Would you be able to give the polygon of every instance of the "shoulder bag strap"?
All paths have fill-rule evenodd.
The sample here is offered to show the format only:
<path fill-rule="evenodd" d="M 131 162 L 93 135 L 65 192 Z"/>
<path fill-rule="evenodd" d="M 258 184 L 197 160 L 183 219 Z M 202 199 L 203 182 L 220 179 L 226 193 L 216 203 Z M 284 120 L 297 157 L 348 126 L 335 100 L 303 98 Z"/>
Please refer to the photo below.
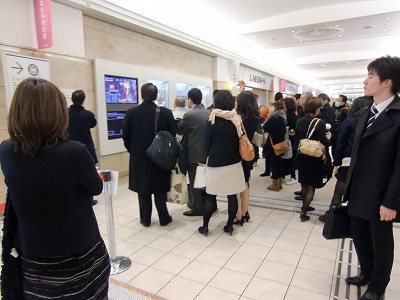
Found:
<path fill-rule="evenodd" d="M 157 135 L 158 125 L 159 118 L 160 112 L 160 108 L 158 105 L 156 108 L 155 126 L 155 135 Z"/>
<path fill-rule="evenodd" d="M 242 135 L 247 135 L 247 133 L 243 124 L 243 122 L 241 122 Z"/>
<path fill-rule="evenodd" d="M 317 125 L 320 120 L 321 119 L 316 118 L 314 119 L 310 122 L 310 123 L 307 133 L 306 138 L 309 139 L 313 134 Z M 316 122 L 314 122 L 315 121 L 316 119 Z M 310 131 L 311 128 L 311 133 Z M 313 121 L 314 123 L 313 125 Z"/>

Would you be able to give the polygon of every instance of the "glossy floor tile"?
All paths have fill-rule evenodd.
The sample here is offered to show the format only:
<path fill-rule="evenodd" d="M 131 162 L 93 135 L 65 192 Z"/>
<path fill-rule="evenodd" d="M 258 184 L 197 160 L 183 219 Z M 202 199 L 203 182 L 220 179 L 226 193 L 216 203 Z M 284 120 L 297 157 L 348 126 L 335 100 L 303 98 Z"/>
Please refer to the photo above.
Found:
<path fill-rule="evenodd" d="M 218 202 L 218 209 L 211 219 L 209 226 L 210 231 L 207 237 L 198 233 L 197 229 L 202 223 L 202 217 L 186 217 L 182 213 L 188 209 L 185 205 L 168 204 L 168 208 L 174 222 L 164 227 L 159 226 L 157 213 L 153 208 L 152 225 L 147 228 L 140 225 L 136 193 L 127 190 L 127 177 L 120 179 L 118 195 L 113 198 L 114 217 L 117 254 L 130 257 L 133 263 L 132 268 L 111 278 L 133 288 L 148 292 L 147 297 L 157 297 L 174 300 L 195 299 L 220 300 L 233 299 L 253 300 L 257 299 L 278 300 L 356 300 L 365 290 L 347 286 L 344 281 L 344 277 L 358 273 L 357 259 L 351 239 L 326 241 L 322 236 L 323 225 L 317 218 L 328 206 L 333 191 L 334 181 L 330 182 L 324 189 L 317 191 L 313 205 L 316 209 L 309 222 L 300 222 L 298 213 L 299 203 L 293 199 L 293 191 L 299 189 L 299 185 L 287 186 L 280 193 L 265 191 L 270 179 L 258 177 L 258 166 L 254 171 L 251 183 L 251 192 L 250 221 L 241 226 L 235 226 L 232 237 L 221 230 L 227 219 L 227 202 L 221 197 Z M 387 289 L 386 300 L 400 300 L 400 230 L 397 226 L 394 231 L 397 252 L 392 274 L 392 279 Z M 105 242 L 108 238 L 105 214 L 104 200 L 99 196 L 99 204 L 94 207 Z"/>

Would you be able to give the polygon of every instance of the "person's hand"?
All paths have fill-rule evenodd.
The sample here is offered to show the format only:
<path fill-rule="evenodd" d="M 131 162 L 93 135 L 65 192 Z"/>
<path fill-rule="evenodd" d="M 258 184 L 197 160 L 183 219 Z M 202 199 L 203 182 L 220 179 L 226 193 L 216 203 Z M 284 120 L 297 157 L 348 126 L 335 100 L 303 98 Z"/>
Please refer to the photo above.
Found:
<path fill-rule="evenodd" d="M 380 207 L 380 220 L 383 221 L 391 221 L 395 219 L 396 217 L 397 211 L 392 209 L 390 209 L 382 205 Z"/>
<path fill-rule="evenodd" d="M 326 134 L 326 138 L 330 140 L 332 136 L 332 134 L 329 130 Z"/>
<path fill-rule="evenodd" d="M 245 90 L 246 83 L 242 80 L 239 80 L 239 89 L 241 92 Z"/>
<path fill-rule="evenodd" d="M 338 172 L 338 170 L 340 166 L 334 166 L 333 171 L 333 175 L 336 175 Z"/>

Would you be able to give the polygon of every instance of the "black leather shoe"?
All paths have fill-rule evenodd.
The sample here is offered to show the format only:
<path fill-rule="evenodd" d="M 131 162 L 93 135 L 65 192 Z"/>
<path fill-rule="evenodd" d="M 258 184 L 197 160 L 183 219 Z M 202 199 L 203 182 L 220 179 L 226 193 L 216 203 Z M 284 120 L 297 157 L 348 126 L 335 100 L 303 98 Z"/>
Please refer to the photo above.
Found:
<path fill-rule="evenodd" d="M 369 278 L 368 278 L 362 274 L 359 275 L 351 277 L 347 277 L 345 280 L 347 284 L 351 285 L 362 286 L 367 285 L 369 281 Z M 379 299 L 378 297 L 377 299 Z"/>
<path fill-rule="evenodd" d="M 145 227 L 149 227 L 150 225 L 150 223 L 146 223 L 142 221 L 139 222 Z"/>
<path fill-rule="evenodd" d="M 302 195 L 301 191 L 295 191 L 294 194 L 298 196 L 301 196 Z"/>
<path fill-rule="evenodd" d="M 296 200 L 303 201 L 303 197 L 301 196 L 295 196 L 294 199 Z"/>
<path fill-rule="evenodd" d="M 187 211 L 183 213 L 183 215 L 188 216 L 200 216 L 204 215 L 194 210 L 189 210 L 191 211 Z"/>
<path fill-rule="evenodd" d="M 316 209 L 314 207 L 310 206 L 307 208 L 307 211 L 313 211 Z"/>
<path fill-rule="evenodd" d="M 160 221 L 160 225 L 162 226 L 165 226 L 172 222 L 172 220 L 173 220 L 171 216 L 169 216 L 168 221 L 165 223 L 161 223 Z"/>
<path fill-rule="evenodd" d="M 266 172 L 262 173 L 261 172 L 260 177 L 266 177 L 271 175 L 268 173 L 264 173 Z"/>
<path fill-rule="evenodd" d="M 301 222 L 305 222 L 310 220 L 310 217 L 304 213 L 300 214 L 300 220 Z"/>
<path fill-rule="evenodd" d="M 366 291 L 360 298 L 360 300 L 384 300 L 384 294 L 382 295 L 378 295 L 377 293 Z"/>
<path fill-rule="evenodd" d="M 325 223 L 327 217 L 328 211 L 326 211 L 324 215 L 319 216 L 318 220 L 319 218 L 319 222 L 320 221 L 324 223 Z"/>

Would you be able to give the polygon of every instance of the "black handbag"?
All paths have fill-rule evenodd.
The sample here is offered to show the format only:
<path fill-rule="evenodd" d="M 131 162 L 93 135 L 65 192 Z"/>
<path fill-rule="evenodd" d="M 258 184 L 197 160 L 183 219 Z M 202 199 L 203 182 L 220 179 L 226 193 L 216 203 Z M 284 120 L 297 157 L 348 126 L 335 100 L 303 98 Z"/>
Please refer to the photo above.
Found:
<path fill-rule="evenodd" d="M 350 218 L 347 213 L 347 206 L 343 205 L 343 203 L 338 204 L 334 204 L 330 206 L 325 222 L 322 235 L 327 239 L 339 239 L 346 238 L 350 237 Z"/>
<path fill-rule="evenodd" d="M 1 293 L 2 299 L 13 300 L 24 299 L 23 290 L 23 278 L 21 256 L 15 257 L 10 254 L 14 245 L 15 238 L 16 238 L 18 223 L 14 208 L 9 197 L 9 192 L 7 191 L 3 226 L 2 249 L 2 257 L 1 280 Z"/>
<path fill-rule="evenodd" d="M 158 124 L 160 111 L 160 107 L 158 105 L 156 110 L 155 127 L 155 136 L 151 144 L 146 152 L 149 158 L 159 167 L 163 169 L 169 170 L 173 170 L 175 168 L 181 149 L 180 145 L 177 139 L 173 137 L 171 133 L 167 131 L 161 131 L 157 132 L 158 128 Z"/>

